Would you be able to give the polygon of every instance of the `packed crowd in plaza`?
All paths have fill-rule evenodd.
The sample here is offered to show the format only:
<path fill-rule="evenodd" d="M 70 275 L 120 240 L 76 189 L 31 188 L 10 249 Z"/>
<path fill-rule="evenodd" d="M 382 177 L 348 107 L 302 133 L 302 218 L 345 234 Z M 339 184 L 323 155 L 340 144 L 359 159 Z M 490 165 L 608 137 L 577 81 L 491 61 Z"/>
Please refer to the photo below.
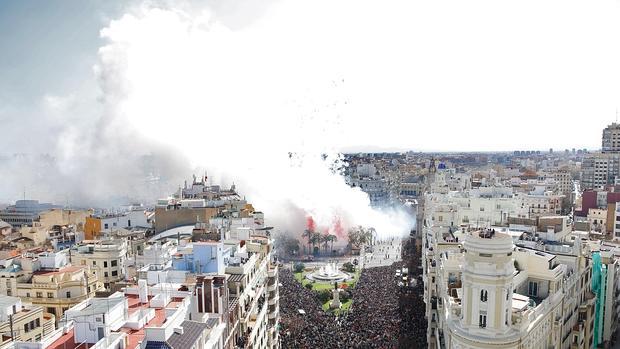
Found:
<path fill-rule="evenodd" d="M 291 270 L 282 269 L 280 277 L 282 343 L 282 348 L 426 348 L 426 321 L 424 317 L 424 304 L 422 298 L 421 279 L 415 287 L 399 287 L 394 276 L 397 269 L 409 264 L 415 264 L 410 254 L 414 249 L 406 245 L 403 251 L 407 256 L 403 261 L 386 266 L 363 269 L 356 287 L 350 290 L 353 298 L 353 304 L 350 310 L 339 316 L 323 311 L 316 292 L 305 288 L 295 280 Z"/>

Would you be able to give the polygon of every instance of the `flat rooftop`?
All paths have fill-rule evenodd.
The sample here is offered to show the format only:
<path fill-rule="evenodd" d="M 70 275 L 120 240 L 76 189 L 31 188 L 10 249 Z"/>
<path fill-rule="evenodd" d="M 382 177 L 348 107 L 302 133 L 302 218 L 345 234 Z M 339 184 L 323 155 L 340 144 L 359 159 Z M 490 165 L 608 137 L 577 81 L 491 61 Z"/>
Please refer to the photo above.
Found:
<path fill-rule="evenodd" d="M 126 299 L 128 303 L 128 317 L 136 312 L 143 310 L 153 309 L 155 313 L 154 317 L 142 328 L 138 330 L 133 330 L 129 328 L 122 327 L 115 333 L 125 333 L 127 336 L 127 348 L 136 348 L 139 342 L 145 340 L 145 328 L 150 327 L 160 327 L 166 322 L 166 312 L 165 308 L 176 308 L 182 303 L 182 299 L 178 298 L 174 298 L 163 308 L 149 308 L 150 300 L 154 297 L 150 296 L 147 303 L 141 304 L 138 295 L 124 295 L 124 297 L 115 297 L 109 300 L 114 301 L 117 299 L 121 301 Z M 74 330 L 72 329 L 65 334 L 50 345 L 47 349 L 72 349 L 92 347 L 92 344 L 84 344 L 80 347 L 74 340 Z M 105 306 L 108 299 L 99 299 L 102 301 L 92 305 L 94 309 Z"/>
<path fill-rule="evenodd" d="M 67 266 L 57 270 L 43 270 L 37 271 L 32 274 L 36 275 L 53 275 L 68 272 L 75 272 L 86 269 L 86 267 L 82 266 Z"/>
<path fill-rule="evenodd" d="M 134 330 L 127 328 L 121 328 L 120 331 L 127 334 L 128 342 L 127 348 L 135 348 L 140 341 L 144 340 L 145 336 L 145 328 L 150 327 L 160 327 L 166 322 L 166 313 L 165 308 L 149 308 L 149 303 L 144 304 L 141 304 L 138 295 L 125 295 L 125 297 L 128 301 L 128 306 L 129 316 L 142 309 L 146 310 L 151 309 L 155 309 L 155 316 L 142 328 L 138 330 Z M 166 308 L 177 308 L 182 301 L 182 299 L 174 298 L 166 305 Z M 149 302 L 153 298 L 149 297 Z"/>

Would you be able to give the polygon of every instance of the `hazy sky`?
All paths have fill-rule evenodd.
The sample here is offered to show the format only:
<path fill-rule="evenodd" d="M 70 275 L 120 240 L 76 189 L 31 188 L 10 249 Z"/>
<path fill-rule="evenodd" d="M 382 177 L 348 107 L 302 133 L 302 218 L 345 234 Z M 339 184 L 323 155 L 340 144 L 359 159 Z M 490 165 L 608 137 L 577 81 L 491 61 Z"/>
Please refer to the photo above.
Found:
<path fill-rule="evenodd" d="M 296 61 L 294 67 L 280 71 L 284 74 L 298 73 L 297 85 L 304 86 L 309 75 L 340 83 L 338 96 L 349 103 L 339 123 L 346 131 L 334 146 L 344 149 L 361 146 L 367 148 L 408 148 L 426 150 L 482 150 L 539 149 L 573 147 L 599 148 L 601 129 L 614 119 L 619 100 L 618 71 L 620 37 L 617 1 L 374 1 L 307 1 L 247 1 L 200 1 L 183 9 L 190 12 L 208 8 L 229 42 L 244 46 L 253 35 L 266 51 L 258 51 L 261 60 L 279 62 L 283 54 Z M 32 140 L 24 141 L 25 132 L 42 136 L 48 132 L 40 106 L 53 97 L 77 96 L 84 104 L 97 107 L 98 85 L 92 69 L 97 62 L 97 49 L 105 43 L 98 34 L 110 21 L 134 10 L 136 2 L 130 4 L 107 1 L 20 1 L 0 1 L 0 98 L 0 119 L 8 136 L 3 153 L 37 149 Z M 222 51 L 214 53 L 223 71 L 235 71 L 225 63 L 252 65 L 255 56 L 233 57 Z M 300 99 L 315 99 L 315 91 L 310 91 Z M 233 77 L 240 83 L 256 84 L 241 77 Z M 212 42 L 216 49 L 225 49 L 221 42 Z M 241 52 L 244 48 L 230 47 L 232 52 Z M 277 81 L 279 71 L 269 71 Z"/>
<path fill-rule="evenodd" d="M 599 148 L 602 128 L 613 120 L 619 104 L 619 11 L 617 1 L 575 0 L 470 1 L 456 0 L 415 1 L 293 0 L 143 1 L 72 1 L 0 1 L 0 179 L 0 202 L 18 199 L 25 188 L 31 198 L 84 205 L 108 205 L 137 200 L 150 204 L 157 198 L 171 193 L 197 167 L 206 167 L 215 183 L 235 183 L 242 194 L 271 216 L 277 226 L 301 232 L 309 215 L 322 227 L 362 225 L 375 227 L 383 233 L 407 232 L 413 220 L 401 210 L 380 212 L 370 208 L 367 196 L 357 188 L 351 188 L 332 171 L 338 151 L 355 149 L 374 150 L 398 149 L 456 151 L 537 150 L 573 148 Z M 45 157 L 11 155 L 15 153 L 50 154 Z M 320 154 L 328 154 L 329 163 L 321 160 Z"/>

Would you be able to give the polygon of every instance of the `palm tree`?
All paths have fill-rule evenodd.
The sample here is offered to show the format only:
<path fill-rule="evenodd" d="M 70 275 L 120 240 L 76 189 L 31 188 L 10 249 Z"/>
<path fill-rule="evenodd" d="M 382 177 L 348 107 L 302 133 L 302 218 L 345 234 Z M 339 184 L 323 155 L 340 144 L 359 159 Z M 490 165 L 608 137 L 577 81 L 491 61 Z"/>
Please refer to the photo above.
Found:
<path fill-rule="evenodd" d="M 323 245 L 324 252 L 327 252 L 327 250 L 330 239 L 328 234 L 324 234 L 321 238 L 321 243 L 322 241 Z"/>
<path fill-rule="evenodd" d="M 311 254 L 310 249 L 311 241 L 313 234 L 314 233 L 310 230 L 306 229 L 302 234 L 302 237 L 306 237 L 308 240 L 308 254 Z"/>
<path fill-rule="evenodd" d="M 332 234 L 329 234 L 327 237 L 329 242 L 331 242 L 331 250 L 333 254 L 333 245 L 336 240 L 337 242 L 337 236 Z"/>
<path fill-rule="evenodd" d="M 322 239 L 321 234 L 316 232 L 313 232 L 310 241 L 311 239 L 312 249 L 312 253 L 314 253 L 314 249 L 315 245 L 320 244 L 320 243 Z"/>

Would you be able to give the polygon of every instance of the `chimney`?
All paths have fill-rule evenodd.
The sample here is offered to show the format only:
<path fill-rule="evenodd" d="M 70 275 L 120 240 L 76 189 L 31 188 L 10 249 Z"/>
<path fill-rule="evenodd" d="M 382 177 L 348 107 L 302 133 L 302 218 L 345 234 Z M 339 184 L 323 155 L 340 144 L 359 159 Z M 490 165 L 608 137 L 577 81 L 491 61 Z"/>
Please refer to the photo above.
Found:
<path fill-rule="evenodd" d="M 148 294 L 147 281 L 143 279 L 139 279 L 141 280 L 138 280 L 138 290 L 139 300 L 141 304 L 145 304 L 148 303 Z"/>

